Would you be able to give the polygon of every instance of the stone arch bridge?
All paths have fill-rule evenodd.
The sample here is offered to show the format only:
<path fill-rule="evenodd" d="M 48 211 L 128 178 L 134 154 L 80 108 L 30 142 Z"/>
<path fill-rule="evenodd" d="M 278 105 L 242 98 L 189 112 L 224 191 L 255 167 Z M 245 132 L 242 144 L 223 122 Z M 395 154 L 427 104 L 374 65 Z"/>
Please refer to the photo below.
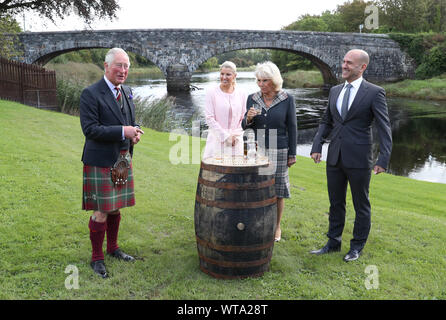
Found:
<path fill-rule="evenodd" d="M 71 51 L 83 49 L 120 47 L 149 59 L 162 70 L 166 78 L 168 91 L 189 91 L 192 73 L 204 62 L 211 57 L 230 51 L 255 48 L 287 50 L 308 58 L 321 72 L 325 85 L 330 86 L 341 81 L 341 67 L 342 59 L 346 52 L 354 47 L 366 50 L 371 58 L 371 62 L 364 76 L 370 81 L 389 82 L 407 78 L 413 78 L 415 66 L 412 60 L 403 52 L 398 44 L 386 35 L 380 34 L 339 33 L 289 31 L 222 30 L 178 29 L 146 29 L 144 30 L 126 30 L 78 31 L 23 33 L 19 35 L 25 62 L 43 65 L 58 55 Z"/>

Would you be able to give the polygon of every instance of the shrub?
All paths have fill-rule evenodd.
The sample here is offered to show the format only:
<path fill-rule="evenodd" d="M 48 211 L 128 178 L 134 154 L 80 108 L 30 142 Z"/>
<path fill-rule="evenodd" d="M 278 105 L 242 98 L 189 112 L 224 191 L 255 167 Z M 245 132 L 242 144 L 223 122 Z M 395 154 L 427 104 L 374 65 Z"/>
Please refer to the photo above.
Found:
<path fill-rule="evenodd" d="M 412 57 L 417 65 L 416 74 L 416 79 L 422 79 L 431 78 L 439 75 L 446 71 L 446 35 L 441 33 L 436 34 L 432 33 L 406 34 L 398 33 L 392 33 L 388 35 L 394 40 L 399 43 L 402 49 L 407 52 L 410 57 Z"/>
<path fill-rule="evenodd" d="M 69 79 L 63 78 L 57 79 L 57 92 L 58 100 L 60 103 L 61 112 L 72 115 L 79 115 L 79 110 L 80 96 L 83 90 L 86 86 L 84 82 L 75 78 Z"/>
<path fill-rule="evenodd" d="M 440 75 L 446 71 L 446 43 L 441 44 L 441 45 L 433 47 L 428 53 L 424 55 L 423 61 L 416 70 L 416 77 L 419 79 L 424 79 L 429 78 Z"/>
<path fill-rule="evenodd" d="M 153 129 L 159 131 L 167 131 L 171 130 L 173 126 L 171 123 L 172 118 L 170 114 L 172 108 L 175 104 L 175 98 L 171 96 L 165 96 L 161 98 L 155 98 L 151 97 L 145 98 L 136 97 L 134 100 L 135 108 L 135 122 L 145 127 Z"/>

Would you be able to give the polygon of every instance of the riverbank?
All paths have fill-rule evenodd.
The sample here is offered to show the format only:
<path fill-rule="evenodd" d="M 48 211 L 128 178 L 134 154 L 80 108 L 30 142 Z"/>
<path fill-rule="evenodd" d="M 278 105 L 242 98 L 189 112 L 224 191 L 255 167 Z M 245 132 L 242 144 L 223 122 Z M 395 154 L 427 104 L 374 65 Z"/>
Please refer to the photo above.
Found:
<path fill-rule="evenodd" d="M 318 71 L 308 70 L 295 70 L 282 74 L 282 76 L 284 81 L 283 86 L 287 88 L 318 88 L 323 86 L 324 82 L 321 73 Z"/>
<path fill-rule="evenodd" d="M 425 100 L 446 100 L 446 74 L 429 79 L 423 80 L 406 80 L 395 83 L 385 83 L 381 84 L 385 89 L 388 97 L 398 97 Z M 51 70 L 55 70 L 58 78 L 67 79 L 74 79 L 77 83 L 81 82 L 86 84 L 92 83 L 103 76 L 103 70 L 94 64 L 90 64 L 71 62 L 64 64 L 49 64 L 45 67 Z M 281 74 L 284 80 L 284 87 L 289 88 L 318 88 L 323 86 L 323 79 L 319 71 L 315 70 L 296 70 Z M 136 78 L 159 79 L 164 79 L 164 75 L 158 67 L 154 66 L 149 68 L 132 68 L 129 74 L 129 79 Z M 255 66 L 243 68 L 238 68 L 238 71 L 254 71 Z M 208 71 L 209 72 L 218 72 L 218 68 Z"/>
<path fill-rule="evenodd" d="M 423 80 L 406 80 L 391 84 L 382 84 L 386 91 L 387 97 L 399 97 L 416 99 L 427 100 L 446 100 L 446 73 L 443 75 L 429 79 Z"/>
<path fill-rule="evenodd" d="M 263 277 L 243 280 L 224 281 L 215 279 L 200 271 L 194 231 L 194 208 L 199 164 L 173 164 L 169 159 L 174 146 L 178 147 L 180 137 L 171 140 L 169 134 L 144 128 L 145 134 L 135 149 L 134 163 L 136 206 L 122 210 L 120 246 L 138 259 L 130 265 L 107 257 L 105 261 L 111 275 L 110 279 L 104 280 L 94 275 L 90 267 L 91 245 L 88 236 L 88 214 L 81 211 L 82 169 L 81 157 L 84 138 L 77 117 L 37 109 L 8 101 L 0 101 L 0 134 L 4 137 L 3 148 L 8 151 L 1 155 L 0 213 L 1 299 L 84 300 L 127 299 L 156 300 L 197 299 L 230 300 L 317 299 L 402 300 L 446 299 L 445 258 L 446 226 L 445 199 L 446 185 L 419 181 L 385 174 L 371 177 L 370 196 L 373 210 L 371 235 L 360 259 L 354 263 L 345 263 L 342 258 L 348 250 L 354 221 L 354 210 L 349 193 L 347 200 L 347 215 L 342 252 L 316 257 L 307 253 L 326 243 L 328 198 L 326 190 L 325 163 L 315 165 L 310 158 L 298 157 L 298 163 L 290 169 L 291 198 L 286 200 L 282 228 L 282 241 L 275 244 L 270 269 Z M 75 267 L 79 276 L 79 290 L 67 290 L 65 285 L 74 271 L 64 272 L 68 266 Z M 189 142 L 189 150 L 193 150 L 199 143 L 203 149 L 204 139 L 185 137 Z M 20 123 L 20 134 L 10 135 Z M 367 270 L 374 270 L 374 278 Z"/>
<path fill-rule="evenodd" d="M 409 79 L 394 83 L 384 83 L 380 85 L 385 88 L 387 96 L 392 97 L 408 98 L 422 100 L 446 100 L 446 73 L 443 75 L 424 80 L 411 80 Z M 322 77 L 319 71 L 310 71 L 296 70 L 283 74 L 284 86 L 288 88 L 315 88 L 322 87 L 323 83 Z"/>
<path fill-rule="evenodd" d="M 76 79 L 88 83 L 92 83 L 96 81 L 102 77 L 104 73 L 103 69 L 94 64 L 90 63 L 81 63 L 71 61 L 63 64 L 60 63 L 56 64 L 52 63 L 48 63 L 45 68 L 56 71 L 57 78 L 70 79 Z M 152 79 L 156 79 L 165 78 L 163 73 L 158 67 L 154 66 L 153 67 L 143 68 L 131 68 L 129 72 L 129 77 L 145 78 Z"/>
<path fill-rule="evenodd" d="M 384 83 L 380 85 L 384 88 L 388 97 L 393 97 L 408 98 L 422 100 L 446 100 L 446 73 L 443 75 L 424 80 L 413 80 L 409 79 L 394 83 Z M 323 83 L 322 77 L 319 71 L 310 71 L 297 70 L 282 74 L 284 81 L 284 86 L 288 88 L 315 88 L 322 87 Z"/>
<path fill-rule="evenodd" d="M 103 69 L 92 63 L 80 63 L 70 61 L 66 63 L 48 63 L 45 67 L 46 69 L 55 71 L 57 80 L 62 80 L 60 79 L 69 80 L 73 80 L 77 82 L 92 83 L 96 81 L 102 77 L 104 73 Z"/>

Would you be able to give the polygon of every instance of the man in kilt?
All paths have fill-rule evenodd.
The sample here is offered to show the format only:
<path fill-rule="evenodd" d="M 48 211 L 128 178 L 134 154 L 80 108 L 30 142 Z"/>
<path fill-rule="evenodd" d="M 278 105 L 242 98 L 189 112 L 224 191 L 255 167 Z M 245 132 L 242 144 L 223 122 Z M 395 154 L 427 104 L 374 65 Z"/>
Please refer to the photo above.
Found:
<path fill-rule="evenodd" d="M 80 99 L 80 119 L 82 130 L 86 138 L 83 151 L 82 160 L 84 164 L 83 173 L 83 197 L 82 210 L 93 210 L 89 223 L 90 237 L 92 248 L 91 266 L 96 274 L 104 278 L 108 277 L 104 262 L 103 245 L 105 234 L 107 234 L 107 253 L 112 257 L 125 261 L 134 261 L 133 257 L 125 253 L 119 248 L 117 240 L 121 217 L 119 209 L 135 205 L 134 188 L 131 158 L 133 154 L 133 146 L 139 142 L 143 132 L 135 123 L 135 113 L 131 89 L 123 84 L 127 77 L 130 64 L 129 58 L 126 52 L 119 48 L 112 48 L 106 55 L 104 64 L 105 74 L 101 80 L 83 90 Z"/>

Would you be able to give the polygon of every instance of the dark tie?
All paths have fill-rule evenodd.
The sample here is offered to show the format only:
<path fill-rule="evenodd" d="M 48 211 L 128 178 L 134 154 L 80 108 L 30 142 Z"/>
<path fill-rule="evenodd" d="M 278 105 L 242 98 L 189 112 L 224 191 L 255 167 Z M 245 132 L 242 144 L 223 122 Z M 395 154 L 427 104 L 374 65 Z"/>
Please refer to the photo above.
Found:
<path fill-rule="evenodd" d="M 344 94 L 344 95 L 341 108 L 341 117 L 345 120 L 348 110 L 348 105 L 350 93 L 350 88 L 351 90 L 352 86 L 351 84 L 347 84 L 346 87 L 347 88 Z"/>

